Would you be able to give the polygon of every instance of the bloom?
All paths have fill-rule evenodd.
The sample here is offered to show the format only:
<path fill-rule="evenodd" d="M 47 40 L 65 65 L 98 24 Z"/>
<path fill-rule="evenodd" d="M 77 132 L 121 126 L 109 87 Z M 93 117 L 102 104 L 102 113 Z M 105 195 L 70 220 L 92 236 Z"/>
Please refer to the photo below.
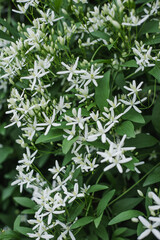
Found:
<path fill-rule="evenodd" d="M 69 72 L 69 75 L 67 79 L 69 81 L 71 81 L 73 75 L 76 74 L 84 72 L 81 70 L 76 70 L 78 63 L 79 57 L 77 57 L 75 64 L 71 66 L 69 66 L 63 62 L 61 62 L 62 65 L 66 67 L 67 70 L 65 71 L 60 71 L 56 73 L 59 74 L 68 74 Z"/>
<path fill-rule="evenodd" d="M 84 74 L 84 75 L 81 76 L 82 79 L 87 80 L 85 84 L 86 87 L 89 83 L 93 82 L 93 83 L 97 88 L 98 85 L 96 81 L 96 80 L 104 77 L 102 75 L 99 75 L 98 77 L 99 71 L 100 68 L 99 68 L 94 71 L 94 67 L 92 64 L 91 69 L 90 73 L 89 74 L 86 70 Z"/>
<path fill-rule="evenodd" d="M 144 238 L 150 234 L 152 232 L 157 239 L 160 239 L 160 232 L 155 228 L 160 225 L 158 224 L 160 223 L 156 223 L 152 224 L 143 217 L 141 216 L 138 217 L 141 222 L 144 226 L 146 228 L 148 228 L 143 232 L 142 232 L 138 238 L 138 240 L 140 240 Z"/>

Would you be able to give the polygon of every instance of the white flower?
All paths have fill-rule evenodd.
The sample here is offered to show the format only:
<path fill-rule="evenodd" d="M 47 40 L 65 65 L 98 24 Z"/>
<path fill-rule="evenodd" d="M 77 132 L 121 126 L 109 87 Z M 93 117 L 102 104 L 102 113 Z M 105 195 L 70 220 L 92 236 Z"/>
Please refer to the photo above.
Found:
<path fill-rule="evenodd" d="M 102 143 L 105 143 L 107 139 L 106 134 L 109 130 L 113 127 L 114 123 L 110 124 L 106 129 L 106 125 L 104 128 L 102 125 L 100 121 L 98 119 L 97 123 L 98 129 L 96 134 L 90 135 L 88 137 L 87 141 L 94 141 L 98 138 L 97 137 L 101 136 L 101 139 Z"/>
<path fill-rule="evenodd" d="M 137 167 L 137 166 L 142 165 L 146 162 L 142 161 L 141 162 L 135 163 L 134 164 L 134 169 L 139 175 L 141 173 Z M 128 169 L 127 168 L 126 173 L 130 171 L 130 169 Z"/>
<path fill-rule="evenodd" d="M 152 224 L 143 217 L 141 216 L 138 217 L 142 224 L 143 224 L 145 228 L 147 228 L 143 233 L 142 232 L 138 238 L 138 240 L 140 240 L 144 238 L 150 234 L 152 232 L 157 239 L 160 239 L 160 232 L 155 228 L 160 225 L 158 224 L 160 223 L 156 223 Z"/>
<path fill-rule="evenodd" d="M 84 72 L 81 70 L 76 70 L 78 63 L 79 57 L 77 57 L 75 64 L 73 66 L 69 66 L 63 62 L 61 62 L 62 65 L 66 67 L 67 71 L 60 71 L 56 73 L 59 74 L 68 74 L 69 72 L 69 75 L 67 79 L 69 81 L 71 81 L 72 77 L 74 74 L 78 74 Z"/>
<path fill-rule="evenodd" d="M 97 122 L 99 119 L 99 111 L 97 111 L 96 114 L 94 112 L 90 113 L 90 115 L 95 122 Z"/>
<path fill-rule="evenodd" d="M 114 126 L 116 122 L 117 123 L 120 121 L 118 119 L 125 113 L 120 113 L 119 115 L 115 116 L 114 110 L 115 109 L 111 107 L 110 110 L 110 112 L 108 113 L 104 112 L 102 113 L 109 121 L 104 125 L 106 126 L 110 126 L 110 125 Z"/>
<path fill-rule="evenodd" d="M 155 222 L 159 223 L 160 226 L 160 214 L 159 217 L 149 217 L 149 220 Z"/>
<path fill-rule="evenodd" d="M 86 158 L 85 159 L 85 163 L 87 164 L 87 168 L 91 171 L 95 171 L 93 170 L 99 166 L 99 164 L 96 164 L 96 158 L 95 158 L 91 161 L 90 159 Z"/>
<path fill-rule="evenodd" d="M 42 238 L 47 240 L 55 238 L 53 237 L 55 236 L 47 233 L 48 232 L 43 232 L 45 231 L 41 229 L 41 230 L 38 231 L 34 233 L 28 233 L 29 237 L 32 238 L 37 238 L 34 240 L 40 240 Z"/>
<path fill-rule="evenodd" d="M 68 136 L 67 139 L 69 142 L 75 135 L 76 134 L 75 125 L 73 125 L 72 128 L 72 130 L 64 129 L 64 131 L 68 134 L 70 135 Z M 66 136 L 65 135 L 65 137 L 66 137 Z"/>
<path fill-rule="evenodd" d="M 38 79 L 39 79 L 48 73 L 49 73 L 49 71 L 45 72 L 44 69 L 43 71 L 41 67 L 41 70 L 37 63 L 37 61 L 34 61 L 34 68 L 32 69 L 27 70 L 32 73 L 31 74 L 30 76 L 21 77 L 21 79 L 27 79 L 31 80 L 31 85 L 32 83 L 31 90 L 33 90 Z"/>
<path fill-rule="evenodd" d="M 149 16 L 144 16 L 143 18 L 139 19 L 139 17 L 134 15 L 134 11 L 131 10 L 130 13 L 130 17 L 127 17 L 127 19 L 124 18 L 124 22 L 122 22 L 122 25 L 127 26 L 139 26 L 140 25 L 147 20 Z"/>
<path fill-rule="evenodd" d="M 67 234 L 69 234 L 71 240 L 76 240 L 73 234 L 70 229 L 71 227 L 71 225 L 66 225 L 58 220 L 57 219 L 56 224 L 58 224 L 63 227 L 63 228 L 65 231 L 61 233 L 61 234 L 58 238 L 57 240 L 61 240 L 65 239 Z"/>
<path fill-rule="evenodd" d="M 21 171 L 23 170 L 19 170 L 19 174 L 18 179 L 11 183 L 13 184 L 10 185 L 16 185 L 16 184 L 20 185 L 20 191 L 21 193 L 23 189 L 23 185 L 26 184 L 27 184 L 26 187 L 27 188 L 29 188 L 31 183 L 32 182 L 36 179 L 32 176 L 33 174 L 33 170 L 29 172 L 26 174 Z"/>
<path fill-rule="evenodd" d="M 111 105 L 110 110 L 118 107 L 121 103 L 117 101 L 117 96 L 115 96 L 114 99 L 114 101 L 112 101 L 109 99 L 107 99 L 107 101 L 110 105 L 110 107 Z"/>
<path fill-rule="evenodd" d="M 29 4 L 27 3 L 23 6 L 22 6 L 18 4 L 17 5 L 17 6 L 19 10 L 19 11 L 14 9 L 11 11 L 21 14 L 25 14 L 28 8 L 29 8 Z"/>
<path fill-rule="evenodd" d="M 157 205 L 149 206 L 149 211 L 150 209 L 151 213 L 155 211 L 160 209 L 160 199 L 154 192 L 150 192 L 149 191 L 148 196 L 153 199 L 156 204 Z"/>
<path fill-rule="evenodd" d="M 136 43 L 136 48 L 133 47 L 132 49 L 135 55 L 136 55 L 135 58 L 137 65 L 139 65 L 139 66 L 136 70 L 135 72 L 138 72 L 140 70 L 144 71 L 145 66 L 146 67 L 150 67 L 155 66 L 155 63 L 150 63 L 150 61 L 155 61 L 157 59 L 158 61 L 157 57 L 152 57 L 151 55 L 152 47 L 148 48 L 150 49 L 145 49 L 144 47 L 144 43 L 142 46 L 142 44 L 140 45 L 136 40 L 135 45 Z"/>
<path fill-rule="evenodd" d="M 56 116 L 55 111 L 55 110 L 54 108 L 52 116 L 50 118 L 46 116 L 46 115 L 43 111 L 42 113 L 45 119 L 45 122 L 44 123 L 40 123 L 36 125 L 39 126 L 47 126 L 46 130 L 44 134 L 45 135 L 47 135 L 52 125 L 53 126 L 58 126 L 62 125 L 59 123 L 55 123 L 54 121 Z"/>
<path fill-rule="evenodd" d="M 47 12 L 42 12 L 44 11 L 40 10 L 39 11 L 41 15 L 43 17 L 38 19 L 46 24 L 51 24 L 49 25 L 53 26 L 53 23 L 63 18 L 64 17 L 55 18 L 55 14 L 53 10 L 49 9 L 48 8 Z"/>
<path fill-rule="evenodd" d="M 66 188 L 63 187 L 63 189 L 65 190 L 64 193 L 67 194 L 65 195 L 71 199 L 67 202 L 69 203 L 73 202 L 76 198 L 80 197 L 84 197 L 84 194 L 82 193 L 78 193 L 79 189 L 79 187 L 78 183 L 75 183 L 73 192 L 68 192 Z"/>
<path fill-rule="evenodd" d="M 141 111 L 136 105 L 140 104 L 148 98 L 146 97 L 145 97 L 139 101 L 136 101 L 136 95 L 133 95 L 133 96 L 132 100 L 131 97 L 128 101 L 120 99 L 121 102 L 128 106 L 126 110 L 125 110 L 123 114 L 125 114 L 127 112 L 133 107 L 135 110 L 136 111 L 139 113 L 141 113 Z"/>
<path fill-rule="evenodd" d="M 72 110 L 72 112 L 75 118 L 70 117 L 70 121 L 73 121 L 66 124 L 67 125 L 71 125 L 78 124 L 81 129 L 83 130 L 84 129 L 84 125 L 83 127 L 85 121 L 91 117 L 89 117 L 83 118 L 81 115 L 81 108 L 78 109 L 78 114 L 77 112 L 75 108 Z"/>
<path fill-rule="evenodd" d="M 99 152 L 98 150 L 97 154 L 101 156 L 102 157 L 104 158 L 100 161 L 103 163 L 104 162 L 108 162 L 112 163 L 113 162 L 113 158 L 118 154 L 116 146 L 116 144 L 110 141 L 109 150 L 105 150 L 104 152 Z"/>
<path fill-rule="evenodd" d="M 126 158 L 124 154 L 125 151 L 132 151 L 136 148 L 134 147 L 123 147 L 125 138 L 126 138 L 126 135 L 124 135 L 122 139 L 116 144 L 111 141 L 107 138 L 107 140 L 109 144 L 109 151 L 105 150 L 105 152 L 98 152 L 96 153 L 100 155 L 104 158 L 101 161 L 102 163 L 107 161 L 111 164 L 104 168 L 104 171 L 107 171 L 112 168 L 116 166 L 119 172 L 122 173 L 123 171 L 121 164 L 128 162 L 132 160 L 132 157 Z"/>
<path fill-rule="evenodd" d="M 23 155 L 23 159 L 18 161 L 19 163 L 23 164 L 22 167 L 26 168 L 26 171 L 28 171 L 32 164 L 35 158 L 35 156 L 38 150 L 37 150 L 33 153 L 31 155 L 30 150 L 27 146 L 26 149 L 27 154 L 24 153 Z"/>
<path fill-rule="evenodd" d="M 87 86 L 84 86 L 84 89 L 80 88 L 78 90 L 80 94 L 75 94 L 78 98 L 82 98 L 83 99 L 78 102 L 81 103 L 94 96 L 94 93 L 90 94 L 89 95 L 89 90 Z"/>
<path fill-rule="evenodd" d="M 125 89 L 129 91 L 130 92 L 126 95 L 129 96 L 132 94 L 138 95 L 136 94 L 143 89 L 139 88 L 142 86 L 143 82 L 141 82 L 137 85 L 139 86 L 136 86 L 136 81 L 134 80 L 133 79 L 132 84 L 130 82 L 129 86 L 130 84 L 130 88 L 126 86 L 124 86 Z"/>
<path fill-rule="evenodd" d="M 62 172 L 64 173 L 66 171 L 64 169 L 66 168 L 64 166 L 60 168 L 58 161 L 56 159 L 55 164 L 56 165 L 52 168 L 47 169 L 53 174 L 53 179 L 55 179 L 61 171 Z"/>
<path fill-rule="evenodd" d="M 91 69 L 90 73 L 89 74 L 86 70 L 84 74 L 84 75 L 81 76 L 82 79 L 86 80 L 85 86 L 86 86 L 92 82 L 93 82 L 93 84 L 97 87 L 98 85 L 96 81 L 96 80 L 104 77 L 102 75 L 99 75 L 98 77 L 99 71 L 100 68 L 99 68 L 94 71 L 94 67 L 92 64 Z"/>
<path fill-rule="evenodd" d="M 31 142 L 33 138 L 37 130 L 38 131 L 45 129 L 42 127 L 37 127 L 37 120 L 35 115 L 34 120 L 35 121 L 31 124 L 28 125 L 30 126 L 23 128 L 22 129 L 22 130 L 27 132 L 28 133 L 24 134 L 25 137 L 26 135 Z"/>
<path fill-rule="evenodd" d="M 55 109 L 56 107 L 57 113 L 63 114 L 62 113 L 66 112 L 66 109 L 64 108 L 69 108 L 70 107 L 70 103 L 64 103 L 64 97 L 60 96 L 60 99 L 58 104 L 55 104 Z"/>

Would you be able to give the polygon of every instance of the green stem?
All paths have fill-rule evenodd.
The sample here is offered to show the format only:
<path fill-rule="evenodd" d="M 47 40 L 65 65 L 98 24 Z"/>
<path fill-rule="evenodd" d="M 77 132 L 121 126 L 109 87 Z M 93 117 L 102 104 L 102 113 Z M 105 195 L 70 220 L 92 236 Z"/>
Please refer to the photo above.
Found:
<path fill-rule="evenodd" d="M 104 46 L 106 45 L 104 44 L 102 45 L 100 45 L 96 50 L 93 55 L 91 59 L 92 62 L 94 58 L 98 51 Z"/>
<path fill-rule="evenodd" d="M 131 190 L 143 180 L 155 169 L 160 165 L 160 163 L 159 163 L 155 166 L 148 172 L 138 181 L 123 193 L 115 199 L 109 203 L 107 207 L 108 207 L 114 203 L 122 197 Z"/>

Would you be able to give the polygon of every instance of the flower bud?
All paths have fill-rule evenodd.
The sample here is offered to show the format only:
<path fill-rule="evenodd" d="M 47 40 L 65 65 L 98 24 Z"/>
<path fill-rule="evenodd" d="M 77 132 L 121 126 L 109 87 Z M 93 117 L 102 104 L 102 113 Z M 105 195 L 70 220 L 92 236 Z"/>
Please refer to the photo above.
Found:
<path fill-rule="evenodd" d="M 138 218 L 133 217 L 132 219 L 131 217 L 131 221 L 137 223 L 139 221 Z"/>
<path fill-rule="evenodd" d="M 144 197 L 144 195 L 142 191 L 141 190 L 137 190 L 137 194 L 138 193 L 140 197 Z"/>

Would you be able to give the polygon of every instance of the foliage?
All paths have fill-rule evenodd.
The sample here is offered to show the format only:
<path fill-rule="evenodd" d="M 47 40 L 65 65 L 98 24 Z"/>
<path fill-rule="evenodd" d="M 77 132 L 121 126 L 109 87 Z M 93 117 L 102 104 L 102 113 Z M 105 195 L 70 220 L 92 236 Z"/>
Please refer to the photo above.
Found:
<path fill-rule="evenodd" d="M 4 180 L 0 186 L 2 191 L 1 204 L 2 212 L 0 216 L 2 231 L 0 235 L 0 239 L 55 239 L 59 240 L 64 239 L 102 239 L 123 240 L 132 239 L 155 238 L 160 239 L 159 218 L 160 201 L 159 184 L 159 149 L 160 131 L 159 120 L 160 116 L 159 103 L 160 78 L 159 25 L 160 4 L 159 0 L 144 1 L 120 0 L 109 1 L 69 0 L 30 0 L 15 0 L 10 6 L 15 15 L 12 22 L 9 12 L 6 19 L 0 18 L 0 45 L 1 49 L 0 62 L 0 106 L 2 110 L 0 114 L 0 133 L 2 142 L 0 150 L 0 163 L 2 174 L 9 182 L 3 186 Z M 11 123 L 7 122 L 11 114 Z M 20 194 L 16 186 L 20 186 Z"/>

